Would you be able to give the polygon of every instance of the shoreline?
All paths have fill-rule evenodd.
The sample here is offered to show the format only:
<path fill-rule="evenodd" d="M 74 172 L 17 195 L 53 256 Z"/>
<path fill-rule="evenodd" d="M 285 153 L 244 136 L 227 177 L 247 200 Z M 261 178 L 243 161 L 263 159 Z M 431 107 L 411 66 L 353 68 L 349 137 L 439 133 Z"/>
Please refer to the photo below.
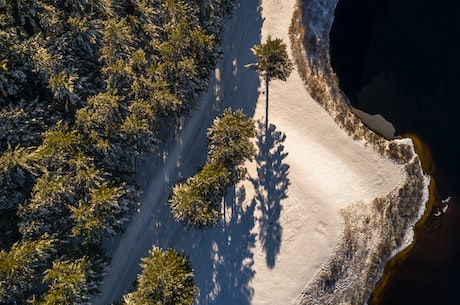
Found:
<path fill-rule="evenodd" d="M 367 262 L 370 267 L 365 277 L 369 276 L 364 286 L 352 281 L 348 283 L 348 278 L 344 273 L 351 271 L 335 270 L 334 262 L 342 260 L 340 251 L 346 249 L 344 243 L 349 242 L 342 238 L 342 249 L 338 249 L 335 255 L 331 257 L 314 278 L 306 287 L 297 302 L 301 304 L 312 304 L 345 302 L 356 303 L 366 303 L 369 299 L 385 274 L 386 266 L 390 264 L 392 260 L 410 250 L 415 241 L 415 231 L 418 224 L 429 215 L 429 193 L 430 178 L 423 173 L 421 164 L 414 146 L 416 143 L 410 139 L 412 160 L 403 157 L 398 161 L 398 156 L 391 153 L 394 148 L 399 149 L 407 139 L 400 141 L 401 143 L 395 147 L 390 148 L 390 152 L 383 149 L 386 142 L 367 128 L 362 126 L 362 122 L 352 114 L 346 97 L 340 89 L 335 75 L 330 64 L 329 32 L 334 18 L 334 10 L 339 0 L 325 1 L 323 6 L 315 4 L 313 0 L 297 0 L 297 5 L 290 29 L 290 35 L 296 61 L 306 86 L 313 97 L 334 117 L 336 122 L 357 140 L 361 140 L 374 147 L 384 155 L 391 157 L 397 162 L 406 163 L 408 178 L 415 169 L 419 171 L 417 178 L 420 182 L 411 187 L 409 182 L 400 187 L 399 192 L 411 190 L 418 193 L 418 197 L 411 202 L 419 205 L 418 212 L 413 210 L 409 216 L 411 220 L 403 224 L 404 234 L 390 252 L 381 252 L 387 257 L 383 258 L 374 257 L 371 263 Z M 341 281 L 346 283 L 338 288 L 336 283 Z M 394 217 L 393 221 L 398 221 L 398 215 L 388 214 Z M 351 292 L 359 287 L 361 288 L 361 293 Z M 362 270 L 357 269 L 353 271 L 360 273 Z M 389 233 L 382 230 L 381 234 Z M 388 247 L 388 242 L 382 242 Z M 307 21 L 302 20 L 305 15 Z M 403 197 L 400 201 L 404 201 Z"/>
<path fill-rule="evenodd" d="M 368 303 L 370 305 L 379 305 L 389 281 L 390 281 L 393 276 L 395 269 L 400 263 L 406 259 L 414 247 L 417 240 L 418 231 L 425 223 L 429 217 L 436 199 L 436 182 L 432 176 L 428 166 L 425 164 L 430 164 L 432 163 L 429 151 L 426 151 L 427 147 L 421 142 L 417 135 L 413 134 L 407 134 L 402 136 L 411 138 L 414 143 L 415 150 L 420 159 L 424 170 L 431 178 L 429 186 L 429 197 L 426 206 L 425 212 L 419 220 L 414 226 L 414 233 L 415 235 L 412 243 L 408 246 L 397 253 L 390 259 L 386 265 L 382 276 L 376 285 L 374 290 L 369 298 Z"/>
<path fill-rule="evenodd" d="M 370 296 L 368 304 L 371 305 L 378 305 L 386 288 L 388 283 L 391 279 L 398 264 L 405 260 L 413 249 L 415 245 L 420 228 L 425 224 L 429 217 L 436 200 L 437 193 L 435 180 L 432 176 L 432 173 L 434 166 L 433 162 L 431 158 L 431 153 L 429 149 L 416 134 L 404 134 L 402 137 L 409 138 L 413 141 L 415 150 L 420 159 L 424 172 L 430 176 L 430 182 L 428 188 L 429 197 L 426 204 L 426 208 L 425 212 L 419 220 L 414 226 L 414 238 L 411 244 L 396 254 L 389 260 L 384 269 L 383 275 L 376 285 L 374 290 Z"/>
<path fill-rule="evenodd" d="M 395 129 L 392 123 L 388 121 L 380 114 L 376 114 L 372 115 L 352 106 L 351 109 L 354 114 L 359 117 L 364 124 L 368 126 L 368 128 L 381 135 L 388 140 L 392 140 L 396 138 L 395 133 Z"/>

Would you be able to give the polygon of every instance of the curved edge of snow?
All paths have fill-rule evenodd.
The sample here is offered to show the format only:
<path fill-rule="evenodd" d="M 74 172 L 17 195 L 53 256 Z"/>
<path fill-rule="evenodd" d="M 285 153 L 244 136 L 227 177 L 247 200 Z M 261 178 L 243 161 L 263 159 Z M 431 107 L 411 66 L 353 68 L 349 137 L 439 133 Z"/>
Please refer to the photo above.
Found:
<path fill-rule="evenodd" d="M 429 188 L 430 178 L 424 174 L 411 138 L 388 141 L 377 135 L 362 123 L 351 111 L 347 98 L 341 90 L 336 76 L 330 63 L 330 47 L 329 34 L 334 18 L 334 12 L 339 0 L 298 0 L 290 30 L 291 43 L 295 59 L 307 89 L 316 101 L 328 111 L 337 123 L 355 139 L 373 147 L 382 154 L 395 160 L 406 172 L 405 183 L 384 197 L 376 198 L 370 205 L 360 202 L 347 207 L 342 210 L 345 227 L 341 239 L 334 252 L 322 266 L 307 285 L 297 299 L 295 304 L 365 304 L 382 276 L 384 268 L 390 259 L 414 243 L 414 227 L 426 211 L 426 205 L 429 199 Z"/>

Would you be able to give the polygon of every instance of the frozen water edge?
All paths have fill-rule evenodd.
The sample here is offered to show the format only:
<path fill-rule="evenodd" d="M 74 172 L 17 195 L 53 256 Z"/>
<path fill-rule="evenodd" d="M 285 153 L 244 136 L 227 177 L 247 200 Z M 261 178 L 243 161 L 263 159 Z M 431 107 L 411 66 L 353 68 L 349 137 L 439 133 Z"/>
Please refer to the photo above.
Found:
<path fill-rule="evenodd" d="M 302 294 L 298 297 L 297 304 L 365 304 L 378 281 L 381 277 L 385 266 L 389 260 L 414 242 L 414 227 L 425 211 L 425 205 L 429 197 L 429 188 L 430 178 L 426 175 L 419 177 L 423 180 L 422 197 L 417 200 L 418 209 L 412 213 L 414 216 L 401 223 L 397 220 L 399 216 L 392 213 L 399 213 L 398 204 L 406 198 L 398 199 L 401 193 L 408 185 L 411 190 L 411 181 L 408 176 L 406 184 L 383 198 L 378 198 L 371 204 L 358 203 L 344 209 L 342 215 L 345 220 L 345 229 L 340 241 L 334 253 L 325 263 L 306 286 Z M 402 144 L 410 145 L 414 153 L 414 157 L 408 164 L 421 165 L 415 153 L 411 139 L 396 140 Z M 398 239 L 398 230 L 401 235 Z"/>
<path fill-rule="evenodd" d="M 425 207 L 429 197 L 429 187 L 430 178 L 424 175 L 411 139 L 403 139 L 386 142 L 371 132 L 355 117 L 349 113 L 346 98 L 340 90 L 337 79 L 330 65 L 329 42 L 329 34 L 338 0 L 317 1 L 313 0 L 298 0 L 298 7 L 293 19 L 291 34 L 291 43 L 297 52 L 296 62 L 300 66 L 302 77 L 310 93 L 335 119 L 353 138 L 369 145 L 405 165 L 407 172 L 406 183 L 393 192 L 381 198 L 377 198 L 370 206 L 360 203 L 346 208 L 341 212 L 346 224 L 342 239 L 334 253 L 309 282 L 297 300 L 297 304 L 365 304 L 379 279 L 388 260 L 410 245 L 414 239 L 414 227 L 425 211 Z M 396 238 L 385 238 L 394 234 Z M 400 152 L 392 154 L 396 149 Z"/>
<path fill-rule="evenodd" d="M 418 213 L 414 219 L 411 225 L 408 229 L 402 243 L 402 245 L 394 250 L 390 259 L 408 247 L 414 242 L 415 242 L 414 238 L 415 234 L 414 229 L 416 224 L 422 217 L 426 211 L 426 205 L 429 199 L 429 187 L 431 179 L 428 175 L 424 175 L 423 180 L 422 199 L 420 203 L 420 207 Z M 416 156 L 415 148 L 413 142 L 410 138 L 406 138 L 402 139 L 394 140 L 404 144 L 410 145 L 413 152 L 414 156 Z M 416 162 L 415 157 L 411 162 Z"/>

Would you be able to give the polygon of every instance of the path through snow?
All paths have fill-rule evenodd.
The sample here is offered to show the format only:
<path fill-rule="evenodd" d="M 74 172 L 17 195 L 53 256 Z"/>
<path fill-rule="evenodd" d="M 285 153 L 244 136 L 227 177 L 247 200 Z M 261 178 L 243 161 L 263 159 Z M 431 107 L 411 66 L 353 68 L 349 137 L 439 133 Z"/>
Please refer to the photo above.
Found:
<path fill-rule="evenodd" d="M 244 0 L 235 10 L 234 17 L 228 22 L 223 44 L 224 57 L 221 61 L 210 83 L 209 90 L 203 95 L 200 106 L 190 118 L 186 118 L 181 131 L 160 148 L 158 154 L 142 167 L 138 180 L 144 192 L 139 209 L 120 238 L 107 244 L 112 248 L 110 270 L 100 287 L 101 293 L 91 301 L 95 305 L 104 305 L 116 300 L 132 288 L 132 284 L 140 270 L 139 264 L 142 257 L 146 257 L 153 244 L 165 248 L 172 247 L 198 258 L 200 262 L 193 260 L 194 267 L 197 271 L 196 279 L 202 293 L 210 289 L 206 278 L 200 278 L 201 274 L 209 273 L 213 265 L 212 248 L 218 247 L 212 244 L 212 240 L 223 240 L 221 227 L 203 233 L 192 229 L 187 229 L 173 221 L 166 203 L 172 187 L 177 179 L 195 174 L 198 167 L 205 163 L 207 152 L 206 130 L 211 126 L 213 119 L 229 106 L 235 109 L 242 108 L 248 116 L 253 116 L 258 95 L 259 78 L 255 72 L 244 68 L 245 64 L 256 61 L 249 48 L 260 42 L 262 19 L 258 0 Z"/>

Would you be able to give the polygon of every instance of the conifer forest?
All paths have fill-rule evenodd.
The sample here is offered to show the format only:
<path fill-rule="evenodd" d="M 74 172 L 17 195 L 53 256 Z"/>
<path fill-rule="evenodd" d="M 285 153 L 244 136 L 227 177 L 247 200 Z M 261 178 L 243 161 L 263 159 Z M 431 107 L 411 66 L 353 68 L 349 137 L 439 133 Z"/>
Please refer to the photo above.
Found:
<path fill-rule="evenodd" d="M 143 157 L 153 152 L 169 136 L 180 120 L 198 106 L 200 94 L 206 89 L 212 71 L 221 56 L 220 44 L 224 19 L 231 16 L 235 0 L 13 0 L 0 0 L 0 304 L 89 304 L 90 296 L 95 294 L 109 262 L 102 245 L 103 240 L 122 233 L 140 199 L 140 191 L 134 180 L 135 167 Z M 126 297 L 123 304 L 147 304 L 148 295 L 155 293 L 148 275 L 150 262 L 176 261 L 183 278 L 184 291 L 149 298 L 167 304 L 191 304 L 196 293 L 192 272 L 185 257 L 171 250 L 152 248 L 151 256 L 143 261 L 138 290 Z"/>

